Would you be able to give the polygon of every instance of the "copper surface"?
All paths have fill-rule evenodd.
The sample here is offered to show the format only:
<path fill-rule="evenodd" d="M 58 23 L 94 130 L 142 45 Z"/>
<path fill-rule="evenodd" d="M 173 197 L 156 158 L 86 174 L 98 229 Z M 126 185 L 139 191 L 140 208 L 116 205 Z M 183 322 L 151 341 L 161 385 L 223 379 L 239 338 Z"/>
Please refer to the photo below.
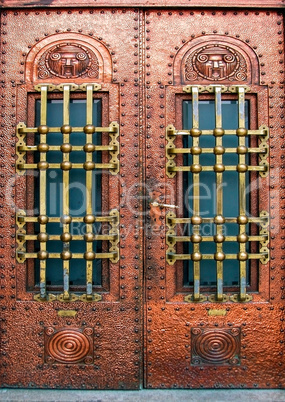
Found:
<path fill-rule="evenodd" d="M 186 6 L 181 8 L 132 8 L 102 8 L 89 7 L 91 2 L 82 2 L 82 8 L 58 8 L 74 5 L 75 1 L 28 2 L 36 8 L 12 9 L 20 2 L 7 0 L 0 4 L 5 7 L 1 12 L 1 81 L 0 216 L 1 386 L 18 387 L 105 389 L 138 389 L 142 384 L 149 388 L 284 388 L 284 266 L 284 147 L 284 36 L 282 15 L 276 9 L 261 10 L 263 6 L 281 7 L 281 1 L 256 2 L 244 0 L 239 6 L 246 6 L 245 10 L 195 8 L 197 1 L 190 9 L 188 2 L 167 2 L 169 6 Z M 184 302 L 188 291 L 182 287 L 180 265 L 169 266 L 166 262 L 166 208 L 148 209 L 150 198 L 160 203 L 179 206 L 179 217 L 183 216 L 182 177 L 179 172 L 173 179 L 166 176 L 165 127 L 170 124 L 182 129 L 181 99 L 191 99 L 183 90 L 189 76 L 189 62 L 204 44 L 232 50 L 246 65 L 245 80 L 238 81 L 236 64 L 228 75 L 223 73 L 219 85 L 250 85 L 252 129 L 265 124 L 270 127 L 270 175 L 264 178 L 258 204 L 253 205 L 254 210 L 270 212 L 270 263 L 260 266 L 257 287 L 250 302 Z M 48 60 L 55 45 L 66 51 L 65 44 L 71 42 L 74 50 L 81 47 L 99 66 L 94 69 L 104 102 L 102 121 L 105 126 L 116 120 L 120 125 L 120 173 L 116 176 L 104 175 L 103 210 L 120 209 L 120 261 L 104 268 L 103 289 L 95 289 L 103 298 L 97 302 L 34 301 L 33 279 L 28 266 L 16 261 L 16 209 L 24 209 L 33 195 L 23 176 L 16 176 L 16 125 L 22 121 L 28 126 L 33 126 L 34 85 L 45 83 L 59 85 L 69 75 L 77 85 L 87 82 L 88 68 L 52 69 L 47 61 L 44 80 L 37 67 L 45 54 Z M 204 73 L 194 83 L 200 85 L 214 84 L 208 70 L 196 64 L 196 70 Z M 76 315 L 58 315 L 61 310 L 77 311 Z M 208 311 L 221 309 L 227 313 L 210 315 Z M 228 7 L 230 2 L 214 2 Z M 261 7 L 251 11 L 249 5 Z M 210 4 L 205 0 L 200 6 Z"/>

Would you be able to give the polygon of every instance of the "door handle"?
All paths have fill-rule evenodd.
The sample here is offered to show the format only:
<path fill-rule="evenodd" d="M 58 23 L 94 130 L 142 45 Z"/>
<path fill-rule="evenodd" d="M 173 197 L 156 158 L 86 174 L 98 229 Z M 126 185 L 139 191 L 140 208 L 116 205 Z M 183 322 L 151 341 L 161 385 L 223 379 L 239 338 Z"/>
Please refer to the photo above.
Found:
<path fill-rule="evenodd" d="M 178 210 L 179 206 L 174 205 L 170 204 L 167 204 L 159 203 L 156 201 L 154 201 L 150 203 L 153 207 L 169 208 L 177 208 Z"/>

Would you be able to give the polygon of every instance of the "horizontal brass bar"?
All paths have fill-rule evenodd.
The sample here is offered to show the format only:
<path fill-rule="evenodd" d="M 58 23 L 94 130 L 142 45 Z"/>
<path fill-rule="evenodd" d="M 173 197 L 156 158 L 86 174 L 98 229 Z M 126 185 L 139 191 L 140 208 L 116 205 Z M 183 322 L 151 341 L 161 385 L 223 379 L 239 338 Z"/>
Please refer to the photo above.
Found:
<path fill-rule="evenodd" d="M 113 163 L 94 163 L 94 169 L 115 169 L 117 166 L 117 164 Z M 23 170 L 34 169 L 38 169 L 38 168 L 37 164 L 18 164 L 17 167 L 18 169 Z M 59 163 L 49 163 L 48 166 L 49 169 L 61 169 L 61 164 Z M 83 164 L 84 163 L 72 163 L 72 169 L 84 169 Z"/>
<path fill-rule="evenodd" d="M 20 134 L 29 133 L 36 133 L 38 132 L 38 128 L 36 127 L 22 127 L 24 128 L 19 128 L 18 131 Z M 109 127 L 95 127 L 95 130 L 93 134 L 96 133 L 102 133 L 104 132 L 109 133 L 113 133 L 114 131 L 114 129 L 113 128 L 108 126 Z M 47 135 L 48 135 L 52 133 L 61 133 L 61 127 L 49 127 L 49 131 Z M 84 127 L 72 127 L 72 133 L 74 133 L 81 132 L 85 134 L 84 129 Z"/>
<path fill-rule="evenodd" d="M 191 172 L 192 168 L 191 166 L 172 166 L 174 167 L 169 166 L 168 169 L 169 172 Z M 247 166 L 247 171 L 253 171 L 266 172 L 268 167 L 264 166 L 250 166 L 251 165 Z M 201 171 L 210 172 L 215 170 L 214 166 L 201 166 Z M 229 166 L 225 165 L 224 167 L 224 171 L 237 171 L 237 165 Z"/>
<path fill-rule="evenodd" d="M 94 253 L 94 258 L 97 259 L 111 259 L 117 256 L 118 253 L 116 252 L 109 252 L 105 253 Z M 18 251 L 17 254 L 20 258 L 22 256 L 26 258 L 38 258 L 38 254 L 36 253 L 26 253 Z M 59 253 L 49 253 L 48 255 L 48 259 L 61 259 L 61 254 Z M 82 253 L 72 253 L 72 259 L 84 259 L 84 254 Z"/>
<path fill-rule="evenodd" d="M 117 234 L 107 235 L 98 235 L 94 234 L 93 237 L 93 241 L 107 240 L 112 241 L 116 240 L 119 236 Z M 36 234 L 32 235 L 23 234 L 19 234 L 18 233 L 17 238 L 22 241 L 31 240 L 37 240 L 38 236 Z M 48 234 L 48 241 L 58 241 L 62 240 L 60 235 L 56 235 Z M 84 235 L 73 235 L 72 237 L 72 241 L 83 241 L 84 239 Z"/>
<path fill-rule="evenodd" d="M 167 235 L 167 239 L 176 241 L 177 242 L 191 242 L 191 236 L 178 236 L 170 234 L 171 235 Z M 268 239 L 268 235 L 262 235 L 258 236 L 248 236 L 248 242 L 253 241 L 263 241 L 267 239 Z M 214 240 L 214 236 L 201 236 L 201 241 L 204 242 L 213 242 Z M 237 236 L 225 236 L 224 241 L 227 242 L 236 242 L 237 240 Z"/>
<path fill-rule="evenodd" d="M 190 154 L 192 153 L 191 148 L 170 148 L 167 150 L 168 154 Z M 248 148 L 246 153 L 256 153 L 263 154 L 267 153 L 267 150 L 263 148 Z M 214 154 L 214 148 L 201 148 L 201 154 Z M 224 148 L 224 152 L 225 154 L 230 153 L 236 154 L 237 152 L 237 148 Z"/>
<path fill-rule="evenodd" d="M 47 293 L 45 298 L 41 298 L 41 294 L 35 294 L 34 296 L 34 300 L 40 302 L 49 302 L 59 300 L 57 301 L 66 302 L 73 302 L 77 301 L 92 302 L 97 302 L 102 300 L 102 295 L 95 293 L 92 294 L 92 297 L 89 297 L 89 295 L 83 294 L 78 295 L 73 293 L 69 294 L 69 298 L 67 299 L 64 298 L 64 294 L 55 294 Z M 64 317 L 64 314 L 60 315 Z M 71 310 L 66 310 L 69 311 L 73 311 Z"/>
<path fill-rule="evenodd" d="M 115 216 L 95 216 L 94 218 L 94 222 L 112 222 L 118 218 Z M 38 222 L 38 217 L 20 216 L 18 216 L 17 219 L 18 222 Z M 48 220 L 49 223 L 57 223 L 61 222 L 61 217 L 49 217 Z M 84 222 L 84 217 L 72 217 L 72 222 Z"/>
<path fill-rule="evenodd" d="M 171 253 L 167 253 L 167 258 L 168 258 L 172 260 L 192 260 L 192 255 L 190 254 L 181 254 Z M 248 259 L 260 259 L 269 254 L 267 253 L 252 254 L 248 253 Z M 204 260 L 213 260 L 215 259 L 214 254 L 202 254 L 201 259 Z M 225 254 L 225 259 L 230 260 L 236 260 L 238 259 L 237 254 Z"/>
<path fill-rule="evenodd" d="M 117 151 L 118 147 L 114 145 L 94 145 L 94 151 Z M 36 146 L 20 146 L 16 148 L 19 152 L 34 151 L 34 152 L 38 151 L 38 147 Z M 61 151 L 61 146 L 49 146 L 49 148 L 48 152 L 53 151 Z M 72 152 L 75 151 L 84 151 L 84 147 L 82 146 L 72 146 Z"/>
<path fill-rule="evenodd" d="M 247 135 L 265 136 L 268 134 L 267 130 L 263 129 L 259 129 L 261 130 L 249 130 L 247 131 Z M 169 131 L 168 134 L 170 136 L 189 135 L 190 137 L 190 130 L 186 131 L 188 130 L 183 131 L 177 130 L 175 131 Z M 201 135 L 213 135 L 213 130 L 201 130 Z M 224 135 L 236 135 L 236 130 L 224 130 Z"/>

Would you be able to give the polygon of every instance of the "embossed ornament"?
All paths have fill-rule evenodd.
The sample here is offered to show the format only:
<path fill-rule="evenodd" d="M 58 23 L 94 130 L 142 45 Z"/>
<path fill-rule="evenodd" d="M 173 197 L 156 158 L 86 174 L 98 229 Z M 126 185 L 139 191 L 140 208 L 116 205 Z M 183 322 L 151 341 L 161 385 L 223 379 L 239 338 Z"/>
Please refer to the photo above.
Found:
<path fill-rule="evenodd" d="M 53 76 L 66 79 L 71 79 L 81 77 L 97 78 L 99 74 L 99 65 L 97 57 L 91 50 L 86 47 L 76 43 L 62 43 L 54 46 L 45 52 L 40 59 L 38 63 L 38 78 L 43 79 Z"/>
<path fill-rule="evenodd" d="M 203 78 L 212 81 L 219 81 L 227 79 L 231 81 L 244 81 L 247 77 L 247 71 L 245 59 L 243 57 L 240 53 L 228 46 L 217 44 L 208 44 L 197 49 L 188 56 L 185 65 L 185 81 L 192 81 Z"/>

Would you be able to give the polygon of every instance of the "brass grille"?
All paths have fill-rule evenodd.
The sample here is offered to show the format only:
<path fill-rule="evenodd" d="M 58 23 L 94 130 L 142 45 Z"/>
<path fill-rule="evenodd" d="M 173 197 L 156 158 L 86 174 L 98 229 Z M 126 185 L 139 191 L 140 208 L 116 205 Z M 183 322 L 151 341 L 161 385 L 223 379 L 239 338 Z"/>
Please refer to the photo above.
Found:
<path fill-rule="evenodd" d="M 176 130 L 173 125 L 169 125 L 166 129 L 167 147 L 166 145 L 167 169 L 167 177 L 175 177 L 176 172 L 191 172 L 193 180 L 193 213 L 191 217 L 177 217 L 172 211 L 167 214 L 167 224 L 169 229 L 167 233 L 167 262 L 172 265 L 179 260 L 191 260 L 193 264 L 194 279 L 193 284 L 194 289 L 193 294 L 185 296 L 185 301 L 203 301 L 208 300 L 221 302 L 229 300 L 229 296 L 223 293 L 223 263 L 225 259 L 238 260 L 239 264 L 239 294 L 230 296 L 232 301 L 246 301 L 251 300 L 252 296 L 246 293 L 246 268 L 248 260 L 254 259 L 259 260 L 263 265 L 269 261 L 268 238 L 268 213 L 262 210 L 257 217 L 248 216 L 246 208 L 246 172 L 255 171 L 262 177 L 266 177 L 268 173 L 268 143 L 269 130 L 266 126 L 262 126 L 257 130 L 247 130 L 245 122 L 245 93 L 251 89 L 243 86 L 234 86 L 228 87 L 217 85 L 207 87 L 199 86 L 186 86 L 183 91 L 192 94 L 192 128 L 188 130 Z M 215 173 L 215 188 L 216 206 L 215 215 L 211 218 L 202 218 L 200 208 L 200 175 L 203 171 Z M 224 171 L 234 171 L 238 173 L 237 185 L 239 194 L 238 201 L 239 215 L 234 217 L 224 217 L 223 212 L 223 175 Z M 215 98 L 215 128 L 211 130 L 199 130 L 199 96 L 201 92 L 213 93 Z M 234 130 L 223 130 L 222 125 L 222 92 L 236 93 L 238 100 L 238 128 Z M 202 259 L 213 260 L 216 266 L 216 279 L 217 289 L 215 295 L 207 296 L 200 293 L 200 263 Z M 177 148 L 175 144 L 177 136 L 192 136 L 192 148 Z M 183 254 L 176 253 L 176 242 L 193 243 L 193 253 Z M 224 224 L 237 223 L 239 228 L 239 234 L 235 236 L 224 236 L 223 232 Z M 213 242 L 217 245 L 215 253 L 209 254 L 200 253 L 200 242 Z M 215 154 L 215 162 L 214 166 L 201 166 L 200 161 L 201 153 Z M 236 135 L 238 139 L 238 146 L 234 148 L 227 148 L 223 146 L 223 137 L 227 135 Z M 238 242 L 240 251 L 236 254 L 228 254 L 223 251 L 224 242 Z M 178 154 L 192 154 L 192 162 L 191 166 L 183 165 L 177 165 L 175 159 Z M 214 136 L 215 144 L 213 148 L 200 148 L 200 136 Z M 201 236 L 201 226 L 205 223 L 215 224 L 215 236 Z M 188 236 L 177 236 L 178 224 L 185 224 L 192 225 L 192 234 Z M 223 164 L 223 154 L 238 154 L 238 164 L 229 166 Z M 246 157 L 249 153 L 259 155 L 259 165 L 248 165 Z M 250 236 L 247 232 L 249 223 L 259 224 L 259 234 Z M 249 242 L 259 242 L 259 253 L 247 253 Z M 259 143 L 257 147 L 248 147 L 246 141 L 247 136 L 256 136 Z"/>
<path fill-rule="evenodd" d="M 119 214 L 117 210 L 111 210 L 107 216 L 95 216 L 92 204 L 92 194 L 93 190 L 92 173 L 95 169 L 107 169 L 113 176 L 119 172 L 119 144 L 117 139 L 119 135 L 119 123 L 113 122 L 107 127 L 95 127 L 92 122 L 93 110 L 93 92 L 101 89 L 99 84 L 87 84 L 77 85 L 68 83 L 57 86 L 46 84 L 36 86 L 35 89 L 41 93 L 40 126 L 28 128 L 24 123 L 19 123 L 17 127 L 17 153 L 18 157 L 16 167 L 18 175 L 23 175 L 29 170 L 36 170 L 39 174 L 39 216 L 26 216 L 25 211 L 21 210 L 17 212 L 17 261 L 22 264 L 26 259 L 40 259 L 40 293 L 34 296 L 35 300 L 48 300 L 73 301 L 77 300 L 88 301 L 99 301 L 102 295 L 93 293 L 92 285 L 93 263 L 95 259 L 108 259 L 115 264 L 119 259 Z M 85 216 L 71 216 L 69 195 L 70 175 L 70 169 L 82 169 L 85 173 Z M 62 169 L 62 216 L 47 216 L 47 169 Z M 82 127 L 70 127 L 70 91 L 77 91 L 86 92 L 86 125 Z M 70 259 L 86 259 L 86 293 L 82 295 L 70 294 Z M 47 292 L 46 277 L 46 263 L 48 259 L 60 259 L 62 263 L 63 285 L 63 293 L 56 295 Z M 63 125 L 59 127 L 47 127 L 47 109 L 48 93 L 52 91 L 59 91 L 63 93 Z M 85 224 L 86 234 L 73 235 L 69 232 L 71 222 L 81 222 Z M 75 241 L 85 241 L 86 249 L 85 253 L 71 253 L 70 248 L 70 240 Z M 85 134 L 85 145 L 77 146 L 70 144 L 70 134 L 73 132 Z M 109 145 L 93 145 L 93 137 L 96 133 L 109 134 Z M 109 224 L 109 234 L 94 234 L 92 224 L 99 222 Z M 93 252 L 93 241 L 109 241 L 109 252 Z M 63 142 L 60 146 L 48 144 L 48 133 L 62 133 Z M 109 152 L 109 163 L 95 163 L 92 156 L 94 152 Z M 62 151 L 62 163 L 47 163 L 47 152 L 51 153 L 55 151 Z M 57 223 L 62 225 L 62 235 L 47 234 L 47 223 Z M 70 152 L 85 152 L 85 163 L 70 163 Z M 62 241 L 62 252 L 48 252 L 47 247 L 47 241 L 58 241 Z M 39 133 L 39 145 L 27 145 L 26 140 L 27 133 Z M 38 240 L 40 249 L 38 252 L 27 252 L 25 243 L 29 240 L 33 241 Z M 39 234 L 27 234 L 26 223 L 39 223 Z M 39 163 L 26 163 L 27 152 L 39 153 Z"/>

